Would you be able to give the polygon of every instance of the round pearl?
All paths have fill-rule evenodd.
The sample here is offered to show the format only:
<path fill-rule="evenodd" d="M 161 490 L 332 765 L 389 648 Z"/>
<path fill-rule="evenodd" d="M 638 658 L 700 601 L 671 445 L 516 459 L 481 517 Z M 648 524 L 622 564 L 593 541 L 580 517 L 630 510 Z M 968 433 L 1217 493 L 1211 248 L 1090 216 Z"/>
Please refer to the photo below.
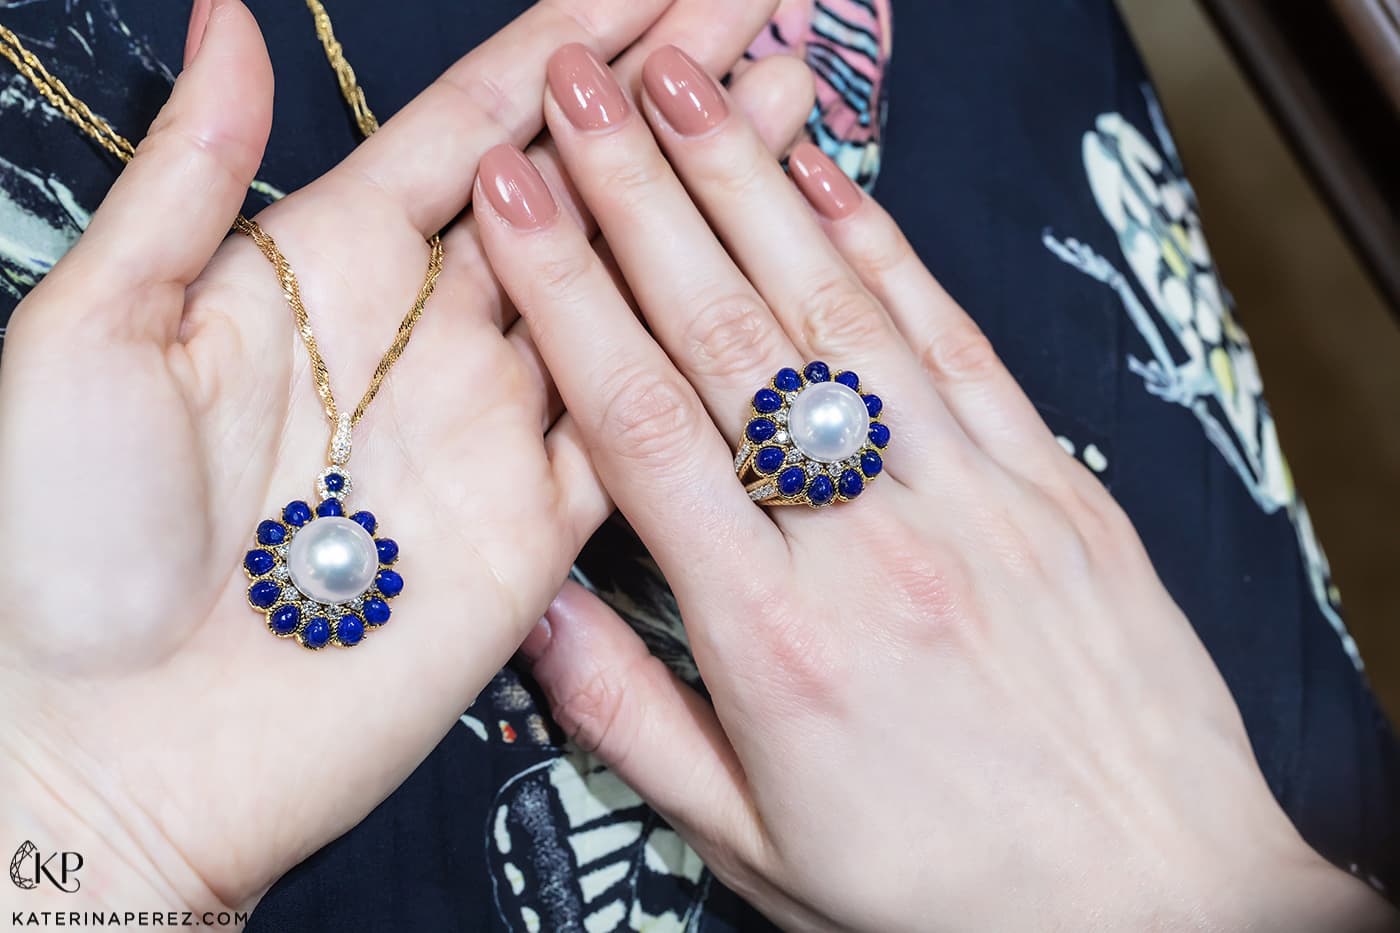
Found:
<path fill-rule="evenodd" d="M 846 385 L 835 382 L 821 382 L 808 385 L 790 405 L 788 431 L 795 445 L 812 460 L 827 463 L 839 461 L 854 455 L 866 442 L 871 419 L 861 396 Z"/>
<path fill-rule="evenodd" d="M 332 604 L 344 602 L 362 594 L 370 587 L 378 570 L 378 556 L 374 540 L 359 523 L 344 517 L 320 517 L 297 531 L 287 551 L 287 565 L 292 582 L 304 596 L 321 603 Z"/>

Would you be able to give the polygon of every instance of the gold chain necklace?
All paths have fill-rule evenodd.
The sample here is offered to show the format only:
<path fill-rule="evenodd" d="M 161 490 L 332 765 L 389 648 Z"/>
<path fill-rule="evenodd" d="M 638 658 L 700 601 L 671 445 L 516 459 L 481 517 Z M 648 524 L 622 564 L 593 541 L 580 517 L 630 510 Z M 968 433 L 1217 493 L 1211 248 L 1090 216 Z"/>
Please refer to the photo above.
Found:
<path fill-rule="evenodd" d="M 393 341 L 379 361 L 366 390 L 353 412 L 341 412 L 336 404 L 328 372 L 300 294 L 298 279 L 273 238 L 254 221 L 238 214 L 232 229 L 248 236 L 274 267 L 310 360 L 313 379 L 332 431 L 327 466 L 316 479 L 317 506 L 298 499 L 288 504 L 277 518 L 261 521 L 255 532 L 256 546 L 246 554 L 242 565 L 251 582 L 246 596 L 251 607 L 264 616 L 269 631 L 282 638 L 294 638 L 305 648 L 318 649 L 328 644 L 348 647 L 359 643 L 368 631 L 387 623 L 391 613 L 389 602 L 403 590 L 403 579 L 394 568 L 399 547 L 391 538 L 374 538 L 378 523 L 373 513 L 361 510 L 346 518 L 344 504 L 353 486 L 346 466 L 351 452 L 351 435 L 407 345 L 444 265 L 440 235 L 430 237 L 428 270 L 412 307 L 402 320 Z M 32 54 L 12 31 L 0 24 L 0 53 L 65 117 L 123 163 L 132 160 L 136 147 L 77 97 Z M 330 17 L 319 0 L 305 0 L 318 37 L 362 136 L 369 137 L 379 125 L 334 34 Z"/>

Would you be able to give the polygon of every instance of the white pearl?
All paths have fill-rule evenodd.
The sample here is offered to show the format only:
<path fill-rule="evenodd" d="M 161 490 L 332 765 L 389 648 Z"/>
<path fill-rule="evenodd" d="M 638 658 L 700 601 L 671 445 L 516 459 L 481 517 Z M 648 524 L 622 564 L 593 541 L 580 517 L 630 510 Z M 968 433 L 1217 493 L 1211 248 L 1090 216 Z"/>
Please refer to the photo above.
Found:
<path fill-rule="evenodd" d="M 811 459 L 825 463 L 835 462 L 853 456 L 866 442 L 870 424 L 870 418 L 864 402 L 859 394 L 844 384 L 833 382 L 813 383 L 802 391 L 790 406 L 788 430 L 795 445 Z"/>
<path fill-rule="evenodd" d="M 287 566 L 293 583 L 304 596 L 321 603 L 332 604 L 344 602 L 364 593 L 374 581 L 378 568 L 377 547 L 372 537 L 361 525 L 345 517 L 319 517 L 295 533 L 287 552 Z"/>

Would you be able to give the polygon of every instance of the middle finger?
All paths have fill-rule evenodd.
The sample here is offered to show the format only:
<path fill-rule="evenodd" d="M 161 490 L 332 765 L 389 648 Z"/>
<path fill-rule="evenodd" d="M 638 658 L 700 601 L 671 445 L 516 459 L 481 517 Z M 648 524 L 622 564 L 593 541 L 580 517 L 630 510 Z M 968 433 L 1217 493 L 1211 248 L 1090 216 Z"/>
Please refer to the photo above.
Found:
<path fill-rule="evenodd" d="M 671 169 L 643 120 L 607 67 L 581 45 L 562 48 L 549 61 L 545 119 L 571 177 L 590 209 L 652 330 L 701 397 L 716 422 L 728 436 L 738 432 L 747 397 L 779 369 L 796 361 L 796 351 L 762 299 L 725 251 Z"/>

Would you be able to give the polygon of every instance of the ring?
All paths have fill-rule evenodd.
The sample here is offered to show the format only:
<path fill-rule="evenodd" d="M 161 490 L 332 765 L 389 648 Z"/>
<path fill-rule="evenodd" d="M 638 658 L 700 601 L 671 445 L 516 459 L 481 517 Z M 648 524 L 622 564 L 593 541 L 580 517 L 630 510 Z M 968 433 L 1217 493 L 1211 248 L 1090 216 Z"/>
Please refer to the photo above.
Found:
<path fill-rule="evenodd" d="M 735 456 L 735 471 L 753 501 L 763 505 L 806 505 L 817 508 L 857 498 L 884 468 L 881 452 L 890 442 L 890 430 L 880 420 L 884 402 L 876 395 L 862 393 L 859 377 L 852 371 L 832 372 L 826 363 L 813 360 L 800 372 L 786 367 L 753 396 L 750 416 Z"/>

